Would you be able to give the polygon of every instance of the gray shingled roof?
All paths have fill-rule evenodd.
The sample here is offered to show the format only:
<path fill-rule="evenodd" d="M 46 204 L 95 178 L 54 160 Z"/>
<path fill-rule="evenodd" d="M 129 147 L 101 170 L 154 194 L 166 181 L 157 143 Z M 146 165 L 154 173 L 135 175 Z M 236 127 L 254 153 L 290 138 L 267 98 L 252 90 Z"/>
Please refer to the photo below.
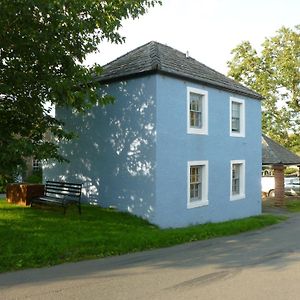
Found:
<path fill-rule="evenodd" d="M 266 135 L 262 135 L 262 164 L 265 165 L 283 164 L 286 165 L 300 165 L 300 157 L 285 148 L 268 137 Z"/>
<path fill-rule="evenodd" d="M 111 62 L 103 66 L 103 73 L 98 77 L 96 79 L 104 83 L 113 81 L 122 80 L 133 77 L 142 76 L 150 73 L 159 73 L 192 81 L 216 87 L 242 95 L 257 99 L 262 99 L 262 96 L 257 93 L 214 70 L 181 52 L 170 47 L 153 41 L 148 43 L 133 50 Z"/>

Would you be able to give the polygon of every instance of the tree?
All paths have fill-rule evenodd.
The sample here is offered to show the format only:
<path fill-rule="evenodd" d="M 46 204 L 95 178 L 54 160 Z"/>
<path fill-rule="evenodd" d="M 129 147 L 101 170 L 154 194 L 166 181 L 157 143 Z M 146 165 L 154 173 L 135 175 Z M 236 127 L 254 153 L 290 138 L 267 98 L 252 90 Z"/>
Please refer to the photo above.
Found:
<path fill-rule="evenodd" d="M 104 105 L 112 101 L 112 97 L 99 98 L 97 91 L 99 84 L 92 79 L 101 73 L 101 68 L 98 64 L 88 68 L 82 65 L 86 55 L 97 50 L 97 46 L 105 39 L 113 43 L 121 43 L 125 40 L 118 32 L 123 19 L 134 18 L 146 13 L 147 9 L 162 1 L 158 0 L 55 0 L 51 1 L 37 0 L 0 0 L 0 149 L 0 178 L 8 178 L 24 167 L 24 158 L 31 156 L 41 159 L 55 159 L 61 161 L 65 159 L 59 154 L 59 143 L 55 141 L 70 140 L 75 134 L 63 130 L 63 123 L 51 115 L 45 104 L 49 102 L 53 105 L 70 107 L 77 111 L 82 112 L 96 104 Z M 54 139 L 45 141 L 44 136 L 48 131 Z"/>
<path fill-rule="evenodd" d="M 261 94 L 264 98 L 263 102 L 262 121 L 263 131 L 273 139 L 291 149 L 298 151 L 300 150 L 300 146 L 295 144 L 298 140 L 300 120 L 299 121 L 300 103 L 300 26 L 298 25 L 294 30 L 284 27 L 278 30 L 275 36 L 266 39 L 262 45 L 262 50 L 260 54 L 253 48 L 249 41 L 243 42 L 232 50 L 233 58 L 228 63 L 229 71 L 228 75 L 238 81 Z"/>

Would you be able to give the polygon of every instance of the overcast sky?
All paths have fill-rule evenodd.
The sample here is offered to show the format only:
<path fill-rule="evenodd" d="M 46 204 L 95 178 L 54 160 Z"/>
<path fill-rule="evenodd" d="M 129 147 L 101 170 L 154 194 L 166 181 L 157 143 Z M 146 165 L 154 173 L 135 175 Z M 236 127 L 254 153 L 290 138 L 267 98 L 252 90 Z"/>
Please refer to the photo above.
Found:
<path fill-rule="evenodd" d="M 300 0 L 175 0 L 162 0 L 163 5 L 149 9 L 148 13 L 138 19 L 124 21 L 120 33 L 126 37 L 126 42 L 121 45 L 110 44 L 105 42 L 99 46 L 100 53 L 89 55 L 85 64 L 98 63 L 102 65 L 152 40 L 165 44 L 183 52 L 189 51 L 190 56 L 216 70 L 225 74 L 227 73 L 227 62 L 231 57 L 230 53 L 232 49 L 244 40 L 249 40 L 255 48 L 259 48 L 265 37 L 270 37 L 283 25 L 291 28 L 300 23 Z"/>

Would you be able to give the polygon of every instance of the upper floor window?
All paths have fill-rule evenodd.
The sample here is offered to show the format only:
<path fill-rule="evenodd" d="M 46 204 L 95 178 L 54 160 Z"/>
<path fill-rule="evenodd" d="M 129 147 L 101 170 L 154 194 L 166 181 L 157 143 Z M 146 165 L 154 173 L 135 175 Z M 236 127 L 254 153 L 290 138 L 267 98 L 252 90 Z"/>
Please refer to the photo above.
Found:
<path fill-rule="evenodd" d="M 208 161 L 189 161 L 188 164 L 188 198 L 187 207 L 192 208 L 205 205 L 208 205 Z"/>
<path fill-rule="evenodd" d="M 207 134 L 208 132 L 208 95 L 207 91 L 202 90 L 194 88 L 188 87 L 187 90 L 187 111 L 188 113 L 187 118 L 188 122 L 187 127 L 187 132 L 193 134 Z"/>
<path fill-rule="evenodd" d="M 231 192 L 230 199 L 232 200 L 236 200 L 240 199 L 245 198 L 245 161 L 243 160 L 235 160 L 231 161 Z"/>
<path fill-rule="evenodd" d="M 245 107 L 244 100 L 236 98 L 230 97 L 230 135 L 233 136 L 240 137 L 244 137 L 245 135 Z"/>

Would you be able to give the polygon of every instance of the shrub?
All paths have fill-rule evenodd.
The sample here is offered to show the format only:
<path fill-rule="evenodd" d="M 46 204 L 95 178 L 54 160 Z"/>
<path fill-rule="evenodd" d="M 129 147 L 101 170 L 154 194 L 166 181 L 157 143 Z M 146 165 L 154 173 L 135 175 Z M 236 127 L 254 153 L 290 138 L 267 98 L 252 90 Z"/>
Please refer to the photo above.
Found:
<path fill-rule="evenodd" d="M 4 179 L 0 177 L 0 193 L 5 193 L 6 188 L 6 184 L 7 184 L 6 180 L 4 180 Z"/>
<path fill-rule="evenodd" d="M 27 177 L 25 181 L 27 182 L 25 183 L 40 184 L 41 184 L 43 180 L 42 170 L 35 170 L 37 171 L 33 171 L 31 175 Z"/>
<path fill-rule="evenodd" d="M 298 169 L 299 168 L 293 167 L 287 167 L 284 172 L 286 176 L 287 175 L 297 175 Z"/>

